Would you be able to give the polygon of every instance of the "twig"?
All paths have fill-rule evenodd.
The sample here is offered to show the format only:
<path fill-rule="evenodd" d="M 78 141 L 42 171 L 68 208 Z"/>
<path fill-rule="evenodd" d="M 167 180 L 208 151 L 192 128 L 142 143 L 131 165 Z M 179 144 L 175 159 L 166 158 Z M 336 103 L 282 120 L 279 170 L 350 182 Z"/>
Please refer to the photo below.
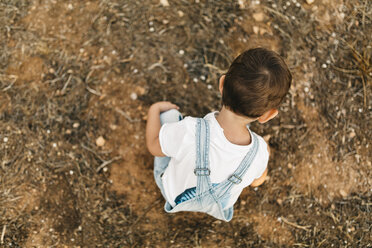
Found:
<path fill-rule="evenodd" d="M 288 23 L 289 22 L 289 18 L 281 13 L 269 7 L 265 6 L 263 6 L 265 9 L 272 13 L 277 15 L 282 18 Z"/>
<path fill-rule="evenodd" d="M 289 222 L 286 218 L 282 217 L 280 218 L 284 221 L 283 222 L 294 227 L 307 231 L 310 231 L 307 229 L 311 227 L 310 225 L 308 226 L 301 226 L 295 223 Z"/>
<path fill-rule="evenodd" d="M 6 227 L 8 226 L 4 225 L 3 228 L 1 238 L 1 244 L 5 243 L 4 242 L 4 238 L 6 230 Z"/>
<path fill-rule="evenodd" d="M 132 227 L 136 225 L 149 211 L 159 203 L 160 203 L 161 199 L 160 197 L 159 199 L 158 199 L 145 209 L 142 215 L 137 218 L 130 226 L 129 230 L 131 231 Z"/>
<path fill-rule="evenodd" d="M 364 107 L 367 108 L 367 96 L 366 89 L 366 85 L 363 73 L 364 72 L 360 71 L 360 76 L 362 80 L 363 85 L 364 101 Z"/>
<path fill-rule="evenodd" d="M 355 74 L 353 73 L 358 73 L 358 70 L 354 69 L 353 70 L 341 68 L 336 66 L 332 64 L 331 66 L 333 66 L 331 67 L 341 72 L 346 73 Z"/>
<path fill-rule="evenodd" d="M 61 93 L 63 96 L 65 92 L 67 87 L 69 84 L 72 78 L 72 75 L 70 74 L 68 79 L 61 91 Z"/>
<path fill-rule="evenodd" d="M 96 152 L 92 149 L 88 147 L 83 144 L 81 144 L 81 147 L 86 150 L 92 153 L 99 159 L 102 161 L 106 161 L 102 159 L 97 153 L 98 152 Z"/>
<path fill-rule="evenodd" d="M 138 122 L 141 120 L 137 119 L 132 119 L 130 116 L 120 109 L 116 107 L 115 110 L 117 112 L 126 118 L 129 122 L 133 123 L 134 122 Z"/>
<path fill-rule="evenodd" d="M 111 159 L 112 160 L 104 161 L 96 170 L 96 172 L 98 172 L 103 168 L 113 162 L 117 160 L 121 159 L 121 156 L 118 156 Z"/>
<path fill-rule="evenodd" d="M 204 64 L 204 66 L 215 70 L 219 73 L 222 74 L 226 73 L 226 70 L 223 70 L 216 66 L 212 64 L 208 63 Z"/>
<path fill-rule="evenodd" d="M 89 92 L 93 94 L 98 96 L 102 96 L 102 94 L 91 88 L 87 85 L 86 88 Z"/>

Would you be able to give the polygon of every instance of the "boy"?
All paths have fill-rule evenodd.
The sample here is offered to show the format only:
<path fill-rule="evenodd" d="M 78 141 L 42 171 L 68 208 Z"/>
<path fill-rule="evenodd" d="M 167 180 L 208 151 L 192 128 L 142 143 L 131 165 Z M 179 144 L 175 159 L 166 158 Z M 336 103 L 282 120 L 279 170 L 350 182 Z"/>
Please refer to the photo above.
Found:
<path fill-rule="evenodd" d="M 148 149 L 155 158 L 154 173 L 156 182 L 166 200 L 165 208 L 166 212 L 191 211 L 204 212 L 224 221 L 231 221 L 233 213 L 233 206 L 243 189 L 248 186 L 256 187 L 263 183 L 267 174 L 267 166 L 269 155 L 268 146 L 262 137 L 250 131 L 248 125 L 255 120 L 263 124 L 278 115 L 278 107 L 289 90 L 292 78 L 290 71 L 282 58 L 274 52 L 263 48 L 256 48 L 244 52 L 233 61 L 227 73 L 219 79 L 219 89 L 222 95 L 222 107 L 220 111 L 207 114 L 203 119 L 187 117 L 183 121 L 177 106 L 169 102 L 157 102 L 149 108 L 146 130 L 146 140 Z"/>

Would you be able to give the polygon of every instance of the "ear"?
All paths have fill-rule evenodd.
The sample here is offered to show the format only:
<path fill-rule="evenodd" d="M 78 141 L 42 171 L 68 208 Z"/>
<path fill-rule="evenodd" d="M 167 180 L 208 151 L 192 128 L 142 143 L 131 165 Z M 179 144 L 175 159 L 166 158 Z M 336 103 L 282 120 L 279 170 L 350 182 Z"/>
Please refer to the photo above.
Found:
<path fill-rule="evenodd" d="M 227 75 L 222 75 L 219 80 L 219 90 L 221 94 L 222 95 L 224 83 L 225 77 Z"/>
<path fill-rule="evenodd" d="M 262 115 L 258 118 L 258 122 L 263 123 L 264 123 L 272 119 L 277 116 L 278 112 L 278 110 L 276 109 L 271 109 L 267 111 Z"/>

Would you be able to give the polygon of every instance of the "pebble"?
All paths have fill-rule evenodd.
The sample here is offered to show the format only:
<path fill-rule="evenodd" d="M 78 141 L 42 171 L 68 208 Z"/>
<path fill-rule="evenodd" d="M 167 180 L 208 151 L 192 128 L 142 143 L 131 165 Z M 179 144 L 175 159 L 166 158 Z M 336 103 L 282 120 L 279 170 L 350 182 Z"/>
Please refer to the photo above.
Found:
<path fill-rule="evenodd" d="M 96 141 L 96 145 L 100 147 L 104 146 L 105 142 L 105 139 L 101 136 L 97 138 Z"/>
<path fill-rule="evenodd" d="M 356 135 L 357 134 L 353 131 L 349 134 L 349 138 L 354 138 Z"/>
<path fill-rule="evenodd" d="M 310 5 L 314 3 L 315 0 L 306 0 L 306 3 Z"/>
<path fill-rule="evenodd" d="M 260 33 L 259 32 L 259 27 L 255 26 L 253 26 L 253 32 L 256 34 Z"/>
<path fill-rule="evenodd" d="M 182 50 L 179 50 L 179 54 L 182 55 L 184 55 L 185 51 L 184 53 L 184 50 L 180 49 Z"/>
<path fill-rule="evenodd" d="M 78 128 L 80 125 L 80 123 L 76 122 L 74 123 L 73 124 L 73 128 Z"/>
<path fill-rule="evenodd" d="M 132 100 L 136 100 L 138 97 L 136 93 L 134 92 L 132 93 L 131 93 L 130 97 Z"/>
<path fill-rule="evenodd" d="M 4 143 L 7 143 L 8 141 L 8 137 L 4 137 L 3 139 Z"/>
<path fill-rule="evenodd" d="M 256 20 L 254 21 L 261 22 L 264 20 L 264 14 L 261 12 L 257 12 L 259 13 L 254 13 L 253 16 L 253 18 Z"/>
<path fill-rule="evenodd" d="M 346 198 L 348 194 L 342 189 L 338 192 L 342 195 L 341 196 L 345 198 L 345 196 Z"/>
<path fill-rule="evenodd" d="M 184 12 L 183 12 L 181 10 L 177 11 L 177 12 L 179 16 L 179 17 L 183 17 L 184 16 Z"/>
<path fill-rule="evenodd" d="M 164 7 L 168 7 L 169 5 L 169 4 L 168 0 L 160 0 L 160 4 Z"/>

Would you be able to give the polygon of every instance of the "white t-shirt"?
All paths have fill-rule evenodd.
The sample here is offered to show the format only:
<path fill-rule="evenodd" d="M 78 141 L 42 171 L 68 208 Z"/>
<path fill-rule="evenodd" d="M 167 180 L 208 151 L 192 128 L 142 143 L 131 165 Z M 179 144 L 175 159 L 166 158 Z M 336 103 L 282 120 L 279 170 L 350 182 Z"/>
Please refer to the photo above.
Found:
<path fill-rule="evenodd" d="M 196 127 L 196 118 L 191 117 L 187 117 L 181 121 L 165 124 L 160 128 L 159 139 L 161 148 L 163 153 L 167 156 L 171 158 L 169 164 L 162 177 L 163 186 L 167 200 L 174 208 L 176 197 L 189 188 L 196 187 L 197 179 L 194 173 L 196 154 L 195 139 Z M 215 117 L 215 111 L 206 115 L 204 119 L 208 121 L 210 126 L 210 137 L 209 156 L 211 173 L 210 174 L 211 183 L 219 183 L 223 181 L 233 174 L 249 150 L 253 145 L 253 138 L 251 144 L 244 146 L 234 144 L 228 141 L 224 134 L 222 129 Z M 242 179 L 241 183 L 234 186 L 231 191 L 231 197 L 225 208 L 233 206 L 243 189 L 248 186 L 256 179 L 262 176 L 267 166 L 269 155 L 266 143 L 261 136 L 258 136 L 259 147 L 256 155 L 252 163 Z"/>

